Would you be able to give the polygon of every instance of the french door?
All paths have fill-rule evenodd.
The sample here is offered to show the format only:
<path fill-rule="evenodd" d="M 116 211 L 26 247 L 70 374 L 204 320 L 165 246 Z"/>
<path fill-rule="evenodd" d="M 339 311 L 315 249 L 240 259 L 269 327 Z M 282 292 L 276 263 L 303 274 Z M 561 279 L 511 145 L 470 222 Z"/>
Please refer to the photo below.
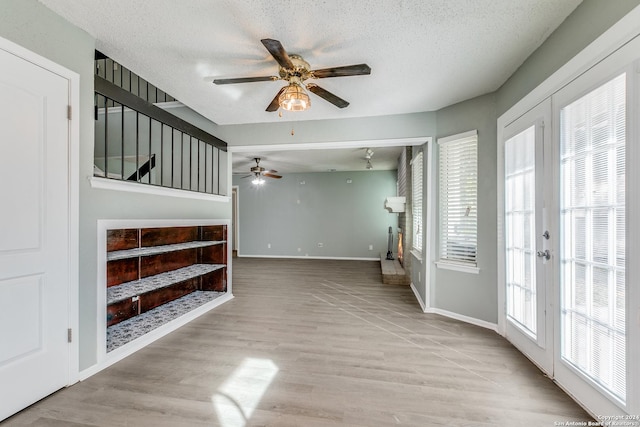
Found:
<path fill-rule="evenodd" d="M 501 283 L 504 308 L 501 319 L 506 337 L 519 349 L 593 414 L 607 416 L 637 413 L 640 407 L 640 291 L 637 286 L 640 275 L 640 146 L 640 36 L 560 88 L 546 100 L 503 128 L 499 151 L 502 157 L 500 202 L 501 236 L 499 240 Z"/>
<path fill-rule="evenodd" d="M 505 333 L 509 340 L 547 373 L 553 373 L 553 319 L 551 307 L 552 282 L 551 243 L 557 234 L 549 229 L 549 221 L 545 216 L 551 195 L 549 191 L 551 183 L 550 174 L 545 172 L 550 161 L 544 157 L 551 152 L 550 122 L 551 102 L 545 101 L 505 128 L 503 148 L 504 157 L 503 180 L 504 262 L 506 322 Z"/>
<path fill-rule="evenodd" d="M 638 185 L 627 177 L 628 151 L 633 145 L 630 110 L 635 102 L 632 88 L 637 78 L 627 54 L 617 53 L 553 95 L 554 115 L 558 120 L 555 139 L 557 147 L 554 165 L 559 177 L 556 217 L 561 233 L 555 251 L 556 255 L 558 298 L 555 363 L 555 379 L 588 407 L 598 414 L 630 413 L 627 385 L 632 376 L 631 365 L 635 365 L 629 357 L 628 302 L 629 278 L 627 274 L 627 259 L 632 259 L 628 250 L 628 220 L 638 221 L 627 213 L 627 195 L 637 191 Z M 639 324 L 630 322 L 635 329 Z"/>

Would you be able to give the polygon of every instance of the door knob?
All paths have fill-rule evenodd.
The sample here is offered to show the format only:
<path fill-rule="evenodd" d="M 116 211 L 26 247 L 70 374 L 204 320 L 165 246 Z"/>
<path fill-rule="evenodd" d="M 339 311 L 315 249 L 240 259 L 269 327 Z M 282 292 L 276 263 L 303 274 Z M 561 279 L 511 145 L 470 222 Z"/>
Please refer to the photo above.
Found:
<path fill-rule="evenodd" d="M 548 260 L 551 258 L 551 254 L 549 250 L 548 249 L 544 251 L 537 251 L 537 256 L 545 259 Z"/>

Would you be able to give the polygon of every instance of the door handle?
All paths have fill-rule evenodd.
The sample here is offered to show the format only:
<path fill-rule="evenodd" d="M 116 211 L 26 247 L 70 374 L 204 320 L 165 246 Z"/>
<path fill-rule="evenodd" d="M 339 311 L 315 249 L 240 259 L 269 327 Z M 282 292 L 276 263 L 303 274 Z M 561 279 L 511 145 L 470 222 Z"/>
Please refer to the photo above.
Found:
<path fill-rule="evenodd" d="M 544 251 L 537 251 L 537 256 L 543 258 L 547 259 L 545 260 L 550 260 L 551 256 L 551 254 L 549 250 L 548 249 Z"/>

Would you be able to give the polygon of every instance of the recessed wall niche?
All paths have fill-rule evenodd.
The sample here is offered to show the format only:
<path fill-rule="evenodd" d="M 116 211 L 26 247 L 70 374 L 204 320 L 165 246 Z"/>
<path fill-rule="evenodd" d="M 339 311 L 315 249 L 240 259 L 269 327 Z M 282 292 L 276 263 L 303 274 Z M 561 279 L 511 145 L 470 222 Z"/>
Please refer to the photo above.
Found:
<path fill-rule="evenodd" d="M 156 338 L 175 329 L 177 323 L 185 323 L 184 318 L 193 318 L 195 313 L 201 314 L 231 296 L 229 276 L 230 272 L 229 247 L 227 239 L 228 222 L 200 223 L 172 221 L 150 221 L 147 225 L 143 221 L 117 222 L 104 227 L 102 240 L 104 257 L 104 278 L 102 291 L 104 298 L 105 354 L 122 350 L 133 343 L 147 340 L 146 335 L 152 335 Z M 167 324 L 174 328 L 166 328 Z"/>

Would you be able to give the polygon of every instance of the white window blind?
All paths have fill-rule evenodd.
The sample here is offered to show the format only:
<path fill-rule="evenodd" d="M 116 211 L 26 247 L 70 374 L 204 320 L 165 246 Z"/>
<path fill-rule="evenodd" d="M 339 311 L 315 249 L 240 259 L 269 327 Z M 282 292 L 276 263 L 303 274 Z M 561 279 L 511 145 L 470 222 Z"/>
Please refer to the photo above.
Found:
<path fill-rule="evenodd" d="M 507 315 L 510 319 L 535 338 L 537 326 L 536 248 L 535 215 L 536 202 L 535 183 L 536 126 L 532 126 L 505 141 L 504 147 L 505 166 L 504 201 L 506 288 Z"/>
<path fill-rule="evenodd" d="M 438 141 L 439 147 L 439 225 L 440 259 L 444 261 L 476 265 L 477 239 L 477 134 L 475 130 L 467 133 L 444 138 Z"/>
<path fill-rule="evenodd" d="M 560 209 L 561 219 L 561 249 L 560 254 L 562 358 L 623 401 L 626 397 L 625 232 L 625 113 L 626 76 L 623 74 L 561 109 L 561 163 L 560 167 L 561 189 Z"/>
<path fill-rule="evenodd" d="M 423 152 L 419 152 L 413 159 L 411 168 L 412 172 L 412 205 L 413 227 L 414 236 L 413 237 L 413 249 L 421 252 L 423 249 L 423 193 Z"/>

